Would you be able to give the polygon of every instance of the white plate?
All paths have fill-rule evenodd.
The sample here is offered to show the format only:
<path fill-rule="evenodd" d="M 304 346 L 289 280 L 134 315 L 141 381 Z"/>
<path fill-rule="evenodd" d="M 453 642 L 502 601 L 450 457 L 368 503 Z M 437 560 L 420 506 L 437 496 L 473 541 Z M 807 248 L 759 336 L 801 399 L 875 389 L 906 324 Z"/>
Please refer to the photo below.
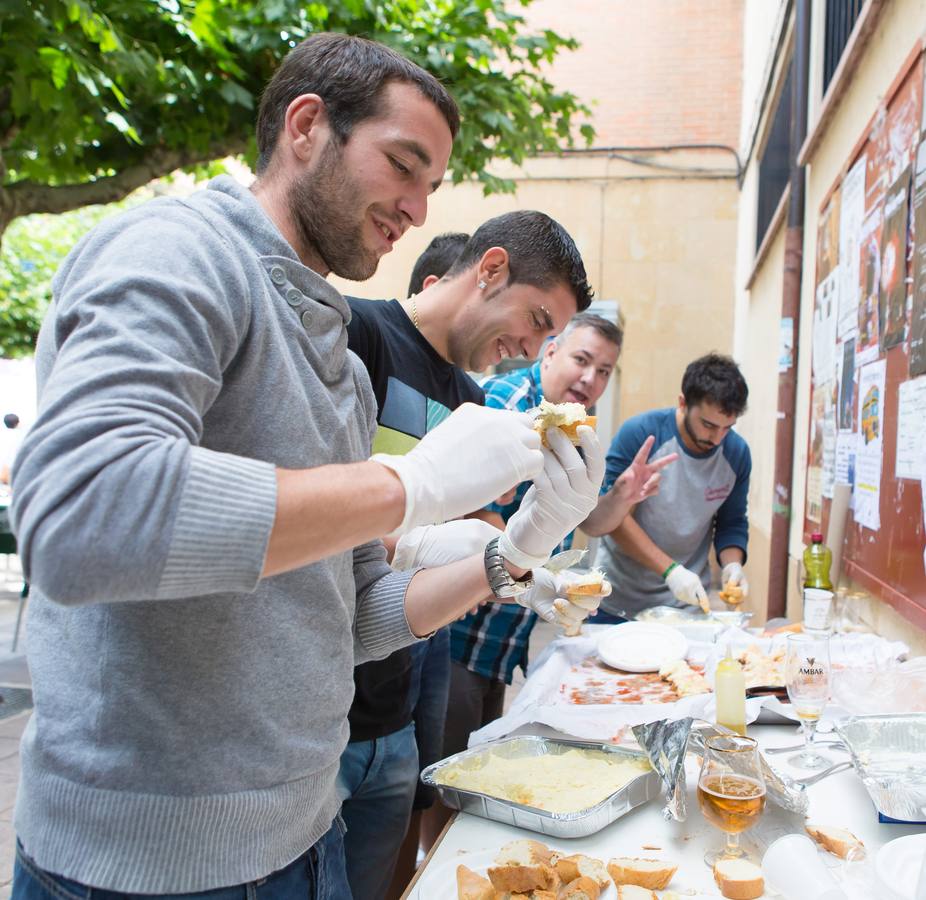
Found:
<path fill-rule="evenodd" d="M 917 883 L 926 850 L 926 833 L 905 836 L 895 839 L 882 846 L 876 856 L 875 866 L 878 878 L 884 887 L 892 891 L 903 900 L 914 900 Z"/>
<path fill-rule="evenodd" d="M 624 671 L 637 673 L 658 671 L 663 664 L 685 658 L 688 646 L 686 637 L 677 629 L 655 623 L 639 622 L 628 622 L 613 626 L 600 639 L 598 645 L 598 655 L 608 665 Z"/>

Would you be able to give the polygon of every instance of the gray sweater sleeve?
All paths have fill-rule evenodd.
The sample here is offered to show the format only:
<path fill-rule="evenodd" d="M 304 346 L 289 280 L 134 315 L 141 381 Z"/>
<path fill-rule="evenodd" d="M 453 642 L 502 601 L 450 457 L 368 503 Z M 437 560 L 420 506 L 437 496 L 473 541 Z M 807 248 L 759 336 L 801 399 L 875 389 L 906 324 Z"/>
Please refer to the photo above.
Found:
<path fill-rule="evenodd" d="M 96 230 L 71 255 L 56 277 L 55 298 L 39 342 L 40 413 L 24 443 L 14 475 L 14 522 L 27 578 L 52 600 L 66 604 L 177 598 L 208 592 L 253 590 L 259 579 L 275 511 L 275 467 L 270 463 L 199 447 L 204 417 L 221 388 L 224 369 L 237 351 L 250 314 L 249 284 L 219 236 L 194 212 L 176 203 L 161 205 L 158 216 L 130 214 Z"/>

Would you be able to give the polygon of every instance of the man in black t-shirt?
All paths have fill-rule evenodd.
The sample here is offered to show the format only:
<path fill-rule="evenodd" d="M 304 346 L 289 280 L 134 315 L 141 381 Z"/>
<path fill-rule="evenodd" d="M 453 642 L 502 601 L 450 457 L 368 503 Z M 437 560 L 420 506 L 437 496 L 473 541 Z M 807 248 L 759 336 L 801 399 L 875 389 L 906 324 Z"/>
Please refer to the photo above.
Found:
<path fill-rule="evenodd" d="M 379 410 L 374 452 L 405 453 L 463 402 L 483 403 L 482 391 L 464 370 L 480 371 L 510 356 L 536 356 L 544 340 L 554 333 L 553 321 L 565 321 L 592 299 L 580 257 L 572 239 L 556 222 L 540 212 L 523 211 L 501 215 L 480 226 L 442 278 L 427 279 L 420 293 L 412 289 L 406 301 L 349 300 L 353 316 L 348 328 L 350 349 L 357 353 L 369 371 Z M 415 740 L 416 723 L 424 765 L 435 760 L 440 752 L 449 670 L 449 646 L 440 631 L 432 640 L 355 669 L 355 699 L 350 712 L 351 740 L 342 757 L 338 788 L 348 832 L 345 839 L 349 881 L 356 900 L 377 900 L 386 896 L 399 845 L 405 835 L 420 770 Z M 461 521 L 458 545 L 428 556 L 416 542 L 427 529 L 417 530 L 399 540 L 393 564 L 404 569 L 456 558 L 439 554 L 477 552 L 490 540 L 486 523 L 476 519 Z M 416 273 L 440 276 L 440 262 L 429 263 L 416 264 Z M 418 692 L 428 692 L 427 708 L 414 710 Z M 431 798 L 419 796 L 419 808 L 429 805 Z M 443 235 L 433 243 L 454 243 Z"/>

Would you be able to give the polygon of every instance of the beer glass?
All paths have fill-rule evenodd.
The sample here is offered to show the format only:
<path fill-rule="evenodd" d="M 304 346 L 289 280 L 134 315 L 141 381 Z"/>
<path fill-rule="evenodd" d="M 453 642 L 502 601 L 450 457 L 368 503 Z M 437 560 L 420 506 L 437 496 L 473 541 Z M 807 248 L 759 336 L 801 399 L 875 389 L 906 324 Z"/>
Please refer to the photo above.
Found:
<path fill-rule="evenodd" d="M 819 719 L 829 697 L 831 673 L 829 637 L 825 635 L 794 634 L 788 636 L 785 669 L 785 683 L 792 707 L 800 722 L 804 741 L 804 751 L 787 759 L 790 764 L 808 769 L 819 769 L 829 765 L 831 760 L 815 751 L 813 745 L 814 736 Z"/>
<path fill-rule="evenodd" d="M 726 842 L 722 849 L 707 852 L 703 858 L 711 867 L 720 859 L 741 857 L 745 854 L 739 844 L 739 834 L 755 824 L 765 808 L 766 789 L 758 754 L 757 743 L 753 738 L 737 735 L 719 735 L 705 739 L 705 751 L 698 783 L 697 793 L 700 809 L 706 820 L 726 834 Z"/>

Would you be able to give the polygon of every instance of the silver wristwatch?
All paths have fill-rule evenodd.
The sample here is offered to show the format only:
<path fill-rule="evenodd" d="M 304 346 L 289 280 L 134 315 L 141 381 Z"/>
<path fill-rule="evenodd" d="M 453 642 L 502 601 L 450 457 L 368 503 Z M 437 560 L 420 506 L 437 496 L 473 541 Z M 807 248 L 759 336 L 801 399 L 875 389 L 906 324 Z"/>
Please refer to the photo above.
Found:
<path fill-rule="evenodd" d="M 513 578 L 506 568 L 504 559 L 498 551 L 499 537 L 495 537 L 486 546 L 484 556 L 485 569 L 489 585 L 496 599 L 509 599 L 525 593 L 533 587 L 533 579 L 530 571 L 520 579 Z"/>

